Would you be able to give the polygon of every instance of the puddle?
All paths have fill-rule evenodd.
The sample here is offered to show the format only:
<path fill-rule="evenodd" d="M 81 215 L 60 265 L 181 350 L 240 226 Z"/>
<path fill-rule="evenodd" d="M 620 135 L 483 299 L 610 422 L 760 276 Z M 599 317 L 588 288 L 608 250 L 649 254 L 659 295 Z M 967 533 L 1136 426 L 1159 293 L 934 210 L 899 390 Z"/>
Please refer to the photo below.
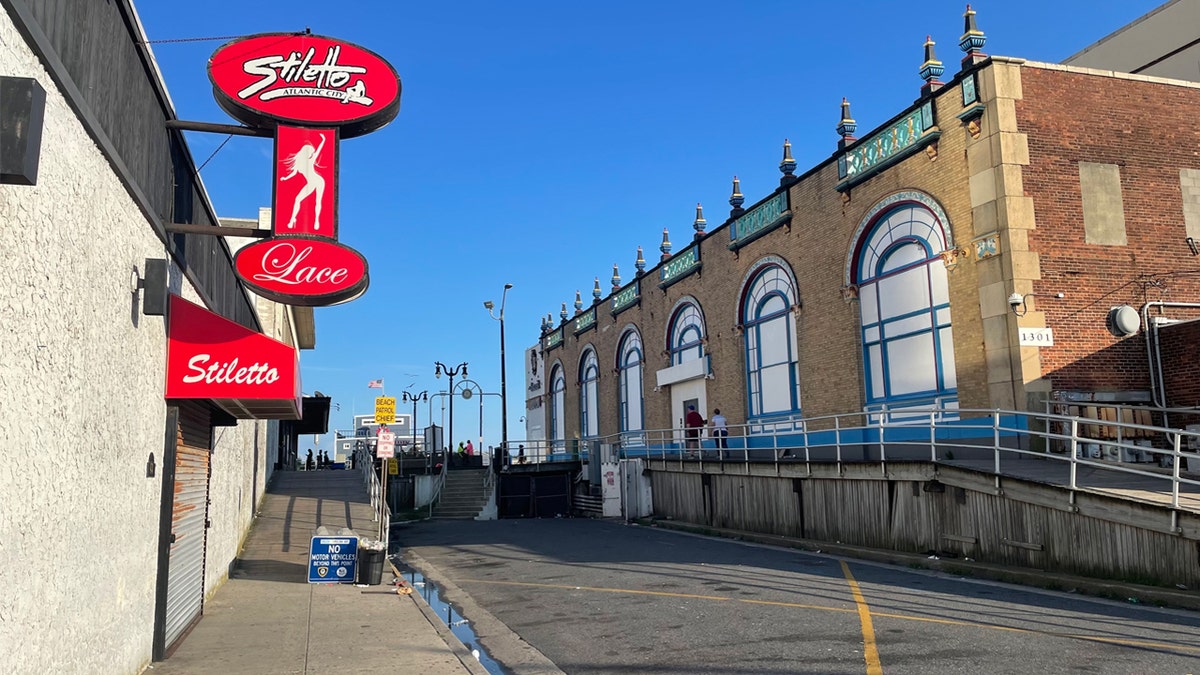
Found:
<path fill-rule="evenodd" d="M 463 616 L 459 610 L 441 598 L 437 585 L 425 579 L 422 574 L 397 564 L 403 578 L 426 602 L 440 619 L 477 659 L 490 675 L 513 675 L 510 671 L 492 657 L 480 643 L 467 618 Z"/>

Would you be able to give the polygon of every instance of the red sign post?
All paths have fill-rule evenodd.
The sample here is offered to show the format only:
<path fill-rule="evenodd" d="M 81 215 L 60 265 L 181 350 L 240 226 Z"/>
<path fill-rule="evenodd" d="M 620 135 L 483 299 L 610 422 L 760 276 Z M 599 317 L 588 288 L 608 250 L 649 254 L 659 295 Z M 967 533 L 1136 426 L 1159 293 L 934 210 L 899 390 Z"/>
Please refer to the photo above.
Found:
<path fill-rule="evenodd" d="M 273 33 L 256 35 L 226 43 L 210 57 L 208 70 L 218 104 L 230 115 L 249 126 L 275 130 L 275 146 L 272 237 L 241 249 L 234 260 L 237 273 L 255 293 L 284 304 L 322 306 L 349 301 L 363 294 L 369 284 L 368 265 L 362 254 L 338 243 L 337 201 L 340 140 L 372 132 L 393 120 L 399 110 L 400 81 L 393 67 L 377 54 L 342 40 L 305 33 Z"/>

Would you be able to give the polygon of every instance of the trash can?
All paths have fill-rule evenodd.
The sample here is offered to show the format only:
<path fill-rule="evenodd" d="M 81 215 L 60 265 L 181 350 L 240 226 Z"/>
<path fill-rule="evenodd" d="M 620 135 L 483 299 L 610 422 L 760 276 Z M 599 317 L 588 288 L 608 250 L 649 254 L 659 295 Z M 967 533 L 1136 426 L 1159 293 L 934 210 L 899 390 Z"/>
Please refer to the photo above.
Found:
<path fill-rule="evenodd" d="M 385 558 L 385 550 L 359 547 L 356 568 L 356 583 L 364 585 L 380 585 L 382 581 L 382 575 Z"/>

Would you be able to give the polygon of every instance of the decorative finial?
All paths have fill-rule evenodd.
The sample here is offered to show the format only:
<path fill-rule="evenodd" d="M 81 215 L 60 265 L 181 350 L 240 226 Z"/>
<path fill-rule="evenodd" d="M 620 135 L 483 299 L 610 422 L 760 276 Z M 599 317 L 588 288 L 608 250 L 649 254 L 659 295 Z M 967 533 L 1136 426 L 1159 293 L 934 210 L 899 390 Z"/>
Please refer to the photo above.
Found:
<path fill-rule="evenodd" d="M 646 261 L 643 254 L 643 250 L 641 246 L 637 246 L 637 257 L 635 263 L 635 267 L 639 276 L 644 273 L 646 265 Z"/>
<path fill-rule="evenodd" d="M 986 54 L 981 51 L 986 42 L 986 35 L 977 28 L 975 17 L 976 13 L 968 3 L 964 15 L 964 32 L 960 39 L 959 45 L 961 50 L 966 54 L 962 62 L 963 67 L 977 63 L 986 58 Z"/>
<path fill-rule="evenodd" d="M 613 272 L 611 280 L 613 290 L 615 291 L 619 289 L 621 285 L 621 278 L 618 269 L 618 265 L 614 262 L 613 268 Z"/>
<path fill-rule="evenodd" d="M 540 324 L 540 334 L 545 335 L 549 330 L 548 317 L 542 317 Z"/>
<path fill-rule="evenodd" d="M 598 276 L 594 278 L 594 285 L 592 293 L 594 300 L 598 302 L 602 296 L 602 292 Z"/>
<path fill-rule="evenodd" d="M 732 207 L 731 216 L 735 218 L 743 214 L 744 210 L 742 207 L 745 199 L 740 189 L 740 182 L 736 174 L 733 178 L 732 191 L 729 202 Z"/>
<path fill-rule="evenodd" d="M 699 202 L 696 208 L 696 215 L 693 223 L 693 227 L 696 232 L 697 236 L 703 236 L 706 232 L 706 221 L 703 215 L 702 206 Z"/>
<path fill-rule="evenodd" d="M 781 180 L 781 185 L 785 185 L 795 181 L 796 179 L 793 173 L 796 168 L 797 164 L 792 156 L 790 140 L 785 139 L 783 150 L 783 158 L 779 166 L 780 171 L 784 174 Z"/>
<path fill-rule="evenodd" d="M 574 306 L 577 314 L 582 311 L 583 304 L 580 291 L 577 289 L 574 302 Z"/>
<path fill-rule="evenodd" d="M 660 246 L 661 256 L 661 260 L 666 260 L 671 257 L 670 254 L 672 247 L 671 243 L 669 239 L 668 229 L 664 227 L 662 244 Z"/>
<path fill-rule="evenodd" d="M 836 132 L 847 142 L 851 142 L 856 139 L 853 135 L 857 127 L 856 121 L 851 116 L 850 104 L 847 98 L 843 97 L 841 104 L 841 118 L 836 128 Z"/>
<path fill-rule="evenodd" d="M 919 71 L 920 76 L 924 79 L 926 83 L 922 88 L 922 95 L 928 94 L 939 88 L 942 84 L 937 78 L 941 76 L 944 71 L 944 67 L 941 61 L 936 58 L 934 47 L 935 43 L 928 34 L 924 46 L 924 53 L 925 59 Z"/>
<path fill-rule="evenodd" d="M 568 318 L 567 303 L 564 301 L 562 304 L 560 314 L 562 321 L 564 321 Z"/>

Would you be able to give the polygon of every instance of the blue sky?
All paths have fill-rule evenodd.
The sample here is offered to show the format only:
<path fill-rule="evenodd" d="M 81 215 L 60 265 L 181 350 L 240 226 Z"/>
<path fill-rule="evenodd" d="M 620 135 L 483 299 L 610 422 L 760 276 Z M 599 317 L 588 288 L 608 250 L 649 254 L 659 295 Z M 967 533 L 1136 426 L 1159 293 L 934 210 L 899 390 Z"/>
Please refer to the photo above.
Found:
<path fill-rule="evenodd" d="M 367 389 L 368 380 L 385 377 L 388 393 L 445 391 L 446 379 L 434 379 L 434 362 L 469 363 L 469 375 L 487 392 L 500 392 L 499 326 L 482 306 L 511 282 L 505 314 L 510 439 L 524 437 L 523 351 L 538 340 L 540 318 L 572 304 L 577 288 L 588 303 L 595 276 L 607 292 L 614 262 L 628 281 L 639 244 L 653 265 L 665 226 L 676 245 L 689 239 L 696 202 L 703 203 L 710 228 L 725 221 L 732 176 L 738 175 L 749 206 L 778 186 L 782 142 L 789 137 L 800 173 L 834 153 L 840 99 L 849 98 L 862 135 L 908 106 L 919 96 L 923 41 L 930 33 L 949 75 L 957 70 L 964 4 L 956 1 L 807 3 L 759 0 L 739 4 L 703 0 L 568 2 L 547 0 L 441 3 L 392 1 L 256 3 L 142 1 L 137 7 L 151 41 L 212 37 L 304 29 L 357 43 L 389 59 L 402 79 L 401 110 L 389 127 L 342 143 L 339 240 L 367 255 L 372 283 L 365 296 L 344 305 L 316 309 L 317 349 L 302 354 L 304 390 L 328 393 L 342 409 L 332 413 L 331 428 L 349 428 L 351 412 L 368 413 L 379 390 Z M 979 27 L 988 35 L 987 53 L 1056 62 L 1161 4 L 1155 0 L 1008 0 L 974 3 Z M 253 217 L 271 198 L 270 140 L 232 138 L 201 174 L 220 216 Z M 152 44 L 181 119 L 232 123 L 216 106 L 205 70 L 207 57 L 224 42 L 212 40 Z M 455 404 L 455 441 L 478 437 L 479 407 L 474 401 Z M 499 397 L 485 397 L 484 444 L 499 444 Z M 224 136 L 188 133 L 194 157 L 200 164 L 222 143 Z M 429 423 L 427 406 L 417 412 L 420 428 Z"/>

